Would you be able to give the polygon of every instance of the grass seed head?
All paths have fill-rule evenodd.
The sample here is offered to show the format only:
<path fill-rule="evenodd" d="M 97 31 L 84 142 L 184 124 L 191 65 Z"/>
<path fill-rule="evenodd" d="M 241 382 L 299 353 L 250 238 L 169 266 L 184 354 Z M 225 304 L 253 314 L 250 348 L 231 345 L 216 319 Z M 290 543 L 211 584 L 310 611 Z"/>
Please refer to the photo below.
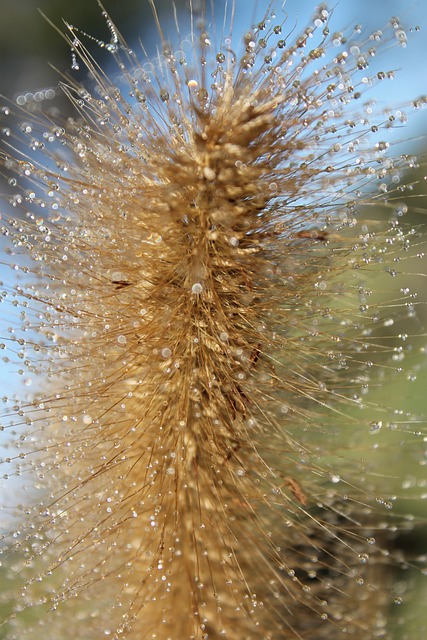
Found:
<path fill-rule="evenodd" d="M 395 359 L 412 348 L 384 328 L 417 321 L 411 294 L 392 290 L 381 274 L 395 275 L 416 232 L 402 228 L 398 219 L 405 205 L 398 187 L 414 158 L 390 155 L 388 135 L 404 112 L 376 112 L 369 98 L 388 73 L 369 74 L 369 61 L 395 39 L 407 42 L 397 18 L 381 33 L 331 33 L 329 9 L 321 4 L 307 28 L 296 35 L 279 8 L 275 18 L 270 11 L 244 34 L 231 32 L 232 17 L 226 11 L 224 32 L 217 33 L 208 17 L 193 10 L 190 34 L 169 44 L 152 5 L 162 46 L 152 62 L 131 51 L 106 13 L 116 71 L 108 75 L 94 60 L 78 30 L 68 24 L 65 35 L 73 51 L 73 66 L 87 67 L 90 80 L 83 86 L 68 75 L 60 82 L 76 113 L 67 120 L 52 112 L 3 106 L 3 170 L 14 190 L 3 210 L 4 234 L 10 237 L 7 259 L 20 276 L 4 294 L 15 314 L 5 348 L 33 384 L 34 392 L 23 398 L 7 397 L 5 423 L 15 441 L 8 464 L 23 477 L 23 518 L 6 539 L 10 581 L 22 587 L 14 612 L 8 619 L 8 638 L 142 638 L 164 640 L 210 639 L 363 638 L 390 637 L 387 625 L 396 566 L 404 561 L 392 550 L 396 531 L 414 527 L 410 519 L 389 514 L 397 484 L 385 477 L 381 460 L 395 461 L 401 438 L 417 466 L 419 462 L 412 415 L 396 416 L 399 406 L 379 404 L 371 387 L 402 384 L 408 372 Z M 13 116 L 17 122 L 13 139 L 6 132 Z"/>

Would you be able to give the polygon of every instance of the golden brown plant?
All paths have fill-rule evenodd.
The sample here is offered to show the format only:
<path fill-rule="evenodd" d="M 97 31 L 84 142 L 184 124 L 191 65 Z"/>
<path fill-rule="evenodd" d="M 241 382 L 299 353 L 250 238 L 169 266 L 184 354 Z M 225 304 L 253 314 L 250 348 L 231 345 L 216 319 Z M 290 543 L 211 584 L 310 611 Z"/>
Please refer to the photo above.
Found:
<path fill-rule="evenodd" d="M 17 439 L 9 463 L 39 490 L 8 544 L 15 557 L 9 573 L 21 586 L 16 612 L 7 620 L 8 638 L 208 640 L 373 638 L 390 637 L 389 605 L 395 598 L 393 571 L 403 560 L 392 547 L 397 530 L 411 528 L 414 522 L 390 514 L 395 485 L 389 487 L 379 468 L 380 455 L 394 461 L 402 433 L 414 433 L 411 416 L 396 415 L 397 406 L 377 406 L 367 389 L 407 377 L 396 355 L 406 350 L 386 328 L 415 313 L 411 293 L 387 288 L 379 274 L 394 273 L 415 232 L 401 229 L 402 195 L 397 189 L 412 158 L 390 157 L 387 137 L 402 112 L 373 115 L 365 90 L 388 75 L 382 71 L 369 81 L 369 62 L 383 42 L 406 41 L 402 26 L 394 18 L 384 34 L 329 34 L 329 11 L 322 4 L 309 26 L 296 38 L 279 10 L 275 18 L 270 12 L 244 36 L 243 54 L 239 52 L 239 34 L 215 35 L 204 15 L 193 12 L 191 35 L 172 47 L 159 29 L 162 51 L 153 63 L 141 63 L 105 14 L 112 37 L 109 47 L 120 72 L 109 77 L 96 63 L 72 26 L 66 34 L 75 55 L 91 74 L 85 88 L 68 76 L 60 84 L 76 108 L 76 116 L 64 122 L 55 113 L 39 114 L 3 107 L 2 121 L 18 117 L 20 132 L 2 155 L 4 171 L 15 190 L 3 230 L 11 239 L 10 259 L 24 275 L 8 295 L 22 314 L 6 344 L 36 389 L 31 398 L 10 400 L 16 417 L 4 420 Z M 407 449 L 417 466 L 420 455 L 407 435 Z M 387 214 L 367 216 L 367 208 L 382 205 Z"/>

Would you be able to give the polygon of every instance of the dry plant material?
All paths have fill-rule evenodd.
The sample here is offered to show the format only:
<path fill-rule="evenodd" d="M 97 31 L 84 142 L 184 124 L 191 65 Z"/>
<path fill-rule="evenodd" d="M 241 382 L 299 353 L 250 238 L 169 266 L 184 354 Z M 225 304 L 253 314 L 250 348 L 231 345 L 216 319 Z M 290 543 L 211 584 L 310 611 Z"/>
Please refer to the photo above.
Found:
<path fill-rule="evenodd" d="M 4 295 L 14 316 L 4 326 L 6 357 L 17 363 L 32 395 L 6 398 L 4 425 L 13 442 L 3 470 L 22 477 L 13 484 L 23 508 L 3 546 L 11 594 L 20 585 L 13 614 L 6 621 L 7 638 L 198 640 L 389 638 L 390 605 L 396 597 L 394 573 L 405 560 L 392 549 L 396 531 L 412 529 L 414 521 L 391 511 L 396 483 L 384 477 L 380 461 L 410 454 L 415 468 L 421 456 L 412 416 L 399 414 L 399 406 L 378 406 L 370 388 L 407 379 L 403 358 L 411 342 L 385 328 L 416 317 L 412 292 L 392 288 L 394 276 L 415 232 L 400 227 L 404 173 L 414 160 L 407 156 L 391 157 L 387 135 L 404 116 L 402 110 L 376 114 L 370 101 L 374 86 L 390 75 L 385 71 L 370 76 L 369 64 L 378 50 L 395 41 L 407 43 L 403 28 L 394 17 L 383 33 L 365 34 L 360 26 L 345 33 L 332 33 L 326 6 L 318 7 L 311 23 L 298 35 L 279 7 L 243 34 L 232 32 L 234 5 L 226 13 L 222 32 L 203 12 L 192 11 L 189 33 L 171 44 L 164 35 L 153 4 L 161 51 L 151 62 L 130 50 L 105 12 L 116 70 L 107 76 L 86 47 L 93 43 L 69 24 L 65 33 L 73 52 L 73 67 L 86 66 L 91 78 L 83 87 L 69 76 L 60 83 L 77 111 L 66 121 L 52 111 L 2 106 L 3 172 L 14 189 L 2 213 L 4 234 L 9 236 L 7 261 L 18 275 Z M 19 125 L 10 138 L 12 119 Z M 369 223 L 368 208 L 378 220 Z"/>

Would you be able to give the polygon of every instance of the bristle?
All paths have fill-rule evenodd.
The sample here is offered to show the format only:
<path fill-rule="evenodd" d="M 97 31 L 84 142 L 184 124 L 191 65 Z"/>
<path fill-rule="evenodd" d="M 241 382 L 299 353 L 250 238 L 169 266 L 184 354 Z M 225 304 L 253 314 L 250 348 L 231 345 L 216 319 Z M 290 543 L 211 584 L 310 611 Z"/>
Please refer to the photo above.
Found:
<path fill-rule="evenodd" d="M 403 31 L 396 18 L 380 38 L 358 32 L 329 35 L 329 12 L 323 4 L 299 36 L 289 35 L 285 17 L 272 18 L 270 11 L 244 34 L 228 32 L 235 6 L 225 15 L 223 40 L 217 42 L 205 13 L 193 14 L 190 41 L 170 45 L 151 2 L 162 50 L 152 63 L 130 50 L 111 19 L 103 12 L 112 38 L 109 47 L 118 69 L 110 75 L 100 68 L 84 44 L 85 35 L 69 24 L 66 37 L 76 58 L 91 74 L 85 87 L 66 77 L 61 86 L 77 110 L 74 118 L 14 111 L 20 127 L 2 160 L 16 190 L 10 201 L 17 213 L 5 220 L 4 233 L 11 237 L 10 261 L 23 276 L 6 294 L 22 314 L 11 329 L 7 348 L 36 390 L 30 397 L 10 399 L 13 452 L 10 462 L 37 491 L 27 489 L 20 524 L 7 538 L 11 580 L 22 584 L 15 610 L 6 623 L 9 640 L 47 638 L 186 640 L 390 638 L 389 608 L 395 597 L 393 572 L 406 561 L 392 548 L 397 532 L 412 530 L 415 521 L 390 513 L 396 485 L 384 477 L 384 462 L 406 452 L 419 465 L 418 418 L 399 414 L 400 406 L 379 404 L 370 388 L 385 384 L 403 384 L 409 373 L 399 360 L 417 343 L 384 331 L 405 317 L 420 334 L 411 293 L 378 281 L 380 273 L 396 274 L 396 264 L 411 256 L 410 243 L 417 231 L 401 227 L 402 197 L 396 186 L 414 160 L 407 156 L 391 157 L 388 136 L 403 111 L 374 114 L 368 93 L 387 73 L 368 78 L 369 60 Z M 408 434 L 408 447 L 399 450 L 398 437 Z M 12 118 L 10 107 L 3 107 L 3 119 Z"/>

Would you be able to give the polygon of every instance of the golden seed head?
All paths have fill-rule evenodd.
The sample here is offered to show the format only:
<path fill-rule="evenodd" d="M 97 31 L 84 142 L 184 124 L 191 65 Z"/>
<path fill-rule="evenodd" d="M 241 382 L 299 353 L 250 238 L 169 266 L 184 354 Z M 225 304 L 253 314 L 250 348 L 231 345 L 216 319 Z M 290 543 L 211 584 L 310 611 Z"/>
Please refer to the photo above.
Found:
<path fill-rule="evenodd" d="M 11 638 L 97 638 L 177 640 L 225 638 L 378 638 L 385 633 L 389 593 L 385 560 L 396 526 L 412 526 L 387 517 L 394 488 L 384 491 L 380 456 L 391 447 L 390 461 L 398 454 L 386 436 L 373 448 L 367 438 L 393 426 L 398 408 L 380 406 L 366 395 L 370 386 L 399 383 L 408 373 L 396 365 L 396 339 L 382 330 L 413 310 L 409 293 L 371 291 L 375 277 L 387 271 L 393 276 L 413 234 L 397 224 L 403 204 L 395 185 L 413 161 L 409 156 L 390 157 L 387 137 L 396 119 L 375 113 L 362 88 L 383 80 L 380 74 L 363 83 L 379 37 L 355 33 L 349 48 L 346 34 L 329 34 L 329 13 L 321 4 L 308 28 L 285 44 L 282 23 L 267 16 L 243 37 L 243 52 L 238 54 L 238 33 L 216 41 L 204 19 L 192 30 L 190 58 L 168 44 L 158 24 L 163 51 L 151 65 L 142 64 L 104 13 L 112 38 L 108 46 L 120 72 L 109 77 L 93 60 L 74 27 L 67 25 L 75 65 L 85 65 L 91 76 L 86 88 L 69 77 L 61 85 L 77 111 L 72 119 L 17 110 L 14 149 L 0 152 L 4 170 L 14 182 L 4 228 L 21 278 L 7 295 L 21 312 L 21 321 L 14 317 L 10 351 L 35 383 L 31 396 L 9 400 L 15 450 L 15 470 L 24 471 L 39 490 L 21 528 L 9 537 L 25 585 L 23 600 L 8 621 Z M 27 624 L 26 609 L 47 606 L 58 611 L 38 615 L 38 622 Z M 369 221 L 366 208 L 381 205 L 392 219 Z M 384 36 L 386 44 L 400 30 L 399 42 L 407 42 L 398 22 Z M 398 428 L 413 431 L 409 415 Z M 3 120 L 13 117 L 4 106 Z"/>

